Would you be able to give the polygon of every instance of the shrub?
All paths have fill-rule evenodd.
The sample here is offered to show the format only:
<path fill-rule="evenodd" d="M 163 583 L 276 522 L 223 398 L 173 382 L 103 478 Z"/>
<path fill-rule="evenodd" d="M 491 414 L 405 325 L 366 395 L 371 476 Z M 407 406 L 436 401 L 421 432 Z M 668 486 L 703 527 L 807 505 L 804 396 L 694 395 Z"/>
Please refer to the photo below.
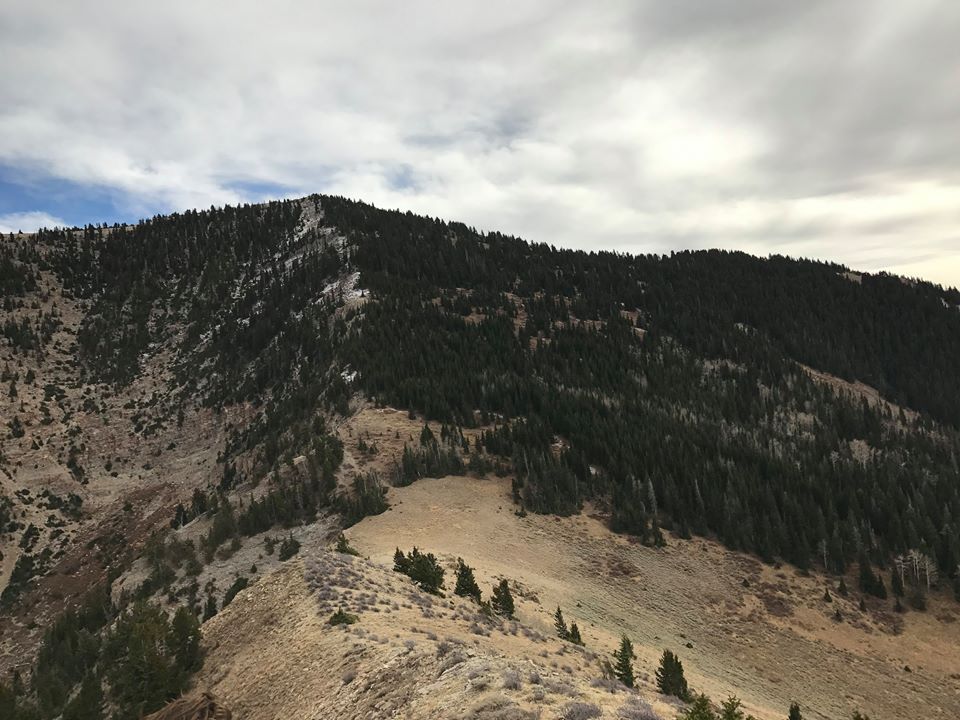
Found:
<path fill-rule="evenodd" d="M 467 658 L 461 651 L 457 649 L 446 654 L 439 666 L 439 673 L 441 675 L 457 665 L 464 663 Z"/>
<path fill-rule="evenodd" d="M 507 669 L 503 675 L 503 688 L 509 690 L 519 690 L 522 685 L 520 673 L 513 669 Z"/>
<path fill-rule="evenodd" d="M 291 534 L 280 543 L 278 557 L 281 562 L 291 558 L 299 553 L 301 545 Z"/>
<path fill-rule="evenodd" d="M 227 607 L 238 593 L 247 587 L 249 583 L 247 577 L 238 577 L 230 587 L 226 591 L 221 605 L 221 609 Z"/>
<path fill-rule="evenodd" d="M 354 556 L 358 556 L 361 554 L 351 546 L 342 531 L 338 536 L 335 548 L 337 552 Z"/>
<path fill-rule="evenodd" d="M 590 683 L 591 687 L 603 689 L 611 693 L 615 693 L 621 690 L 622 686 L 618 681 L 605 677 L 591 679 Z"/>
<path fill-rule="evenodd" d="M 625 704 L 618 709 L 617 714 L 618 720 L 661 720 L 649 704 L 637 698 L 630 698 Z"/>
<path fill-rule="evenodd" d="M 341 608 L 337 608 L 339 609 L 333 613 L 328 621 L 329 624 L 334 626 L 339 625 L 350 625 L 355 623 L 359 620 L 357 616 L 346 612 Z"/>
<path fill-rule="evenodd" d="M 549 692 L 570 697 L 574 697 L 579 694 L 575 687 L 567 682 L 550 680 L 545 683 L 545 687 Z"/>
<path fill-rule="evenodd" d="M 535 720 L 538 716 L 533 712 L 521 709 L 510 699 L 502 695 L 494 695 L 481 700 L 471 708 L 469 713 L 466 717 L 472 720 Z"/>
<path fill-rule="evenodd" d="M 564 720 L 588 720 L 602 716 L 602 709 L 597 705 L 592 703 L 576 702 L 577 701 L 568 703 L 561 708 L 560 717 Z"/>

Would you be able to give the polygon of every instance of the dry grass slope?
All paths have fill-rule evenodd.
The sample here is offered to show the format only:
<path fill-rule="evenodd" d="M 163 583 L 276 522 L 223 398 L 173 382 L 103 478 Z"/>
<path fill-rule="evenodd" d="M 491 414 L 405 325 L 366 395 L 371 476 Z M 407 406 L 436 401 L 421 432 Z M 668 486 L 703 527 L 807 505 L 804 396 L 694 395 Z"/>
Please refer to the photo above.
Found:
<path fill-rule="evenodd" d="M 323 552 L 292 562 L 239 595 L 227 609 L 203 626 L 208 659 L 197 686 L 220 696 L 238 717 L 256 718 L 510 718 L 565 717 L 574 703 L 601 708 L 611 716 L 622 706 L 648 707 L 647 703 L 623 687 L 600 681 L 596 655 L 519 622 L 487 617 L 472 602 L 454 596 L 438 597 L 421 592 L 405 577 L 376 562 L 333 552 Z M 341 609 L 358 617 L 357 624 L 332 626 L 327 621 L 334 610 Z M 673 712 L 669 704 L 653 698 L 654 705 L 667 717 Z"/>
<path fill-rule="evenodd" d="M 567 617 L 579 623 L 588 647 L 608 655 L 623 630 L 635 638 L 641 675 L 651 675 L 663 647 L 680 653 L 692 685 L 718 699 L 737 693 L 757 718 L 781 718 L 792 699 L 802 703 L 805 718 L 843 718 L 859 707 L 877 718 L 960 717 L 960 635 L 950 601 L 938 598 L 927 612 L 896 616 L 872 601 L 867 613 L 860 613 L 855 595 L 823 602 L 824 589 L 837 583 L 817 576 L 806 577 L 790 568 L 774 569 L 708 541 L 673 541 L 663 550 L 650 549 L 610 533 L 600 521 L 587 515 L 565 519 L 531 515 L 520 519 L 512 512 L 508 481 L 446 478 L 391 490 L 392 511 L 365 520 L 347 532 L 353 544 L 374 560 L 387 563 L 395 547 L 421 546 L 449 561 L 460 555 L 476 567 L 488 590 L 494 578 L 507 577 L 516 582 L 524 595 L 519 615 L 525 624 L 549 635 L 554 607 L 561 604 Z M 838 623 L 833 616 L 838 607 L 844 619 Z"/>
<path fill-rule="evenodd" d="M 900 619 L 876 606 L 861 614 L 853 597 L 823 603 L 824 579 L 769 567 L 707 541 L 672 541 L 663 551 L 646 548 L 609 532 L 596 518 L 516 517 L 508 498 L 509 481 L 450 477 L 390 490 L 393 508 L 346 531 L 363 559 L 319 549 L 284 565 L 238 595 L 228 608 L 203 626 L 208 659 L 197 686 L 218 696 L 240 717 L 365 718 L 561 718 L 600 709 L 603 717 L 674 718 L 678 705 L 656 692 L 653 671 L 663 647 L 680 654 L 692 686 L 718 699 L 737 693 L 752 714 L 763 720 L 782 720 L 791 700 L 800 700 L 806 718 L 845 718 L 858 708 L 876 718 L 954 718 L 960 713 L 960 660 L 955 651 L 960 634 L 945 603 Z M 446 568 L 449 591 L 458 555 L 474 566 L 485 596 L 502 576 L 510 579 L 517 602 L 517 621 L 489 620 L 472 602 L 450 595 L 440 598 L 424 593 L 391 568 L 393 550 L 414 545 L 436 553 Z M 609 657 L 624 630 L 636 641 L 638 694 L 603 680 L 599 660 Z M 554 637 L 552 614 L 558 603 L 581 628 L 587 648 L 579 648 Z M 358 617 L 357 624 L 332 626 L 327 621 L 338 608 Z M 844 622 L 832 619 L 838 606 Z"/>

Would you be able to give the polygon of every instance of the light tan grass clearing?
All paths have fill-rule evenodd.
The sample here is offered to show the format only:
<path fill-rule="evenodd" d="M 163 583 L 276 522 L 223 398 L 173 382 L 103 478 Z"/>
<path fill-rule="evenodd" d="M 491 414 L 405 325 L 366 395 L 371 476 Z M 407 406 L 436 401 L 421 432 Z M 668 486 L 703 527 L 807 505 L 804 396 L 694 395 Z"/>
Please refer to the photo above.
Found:
<path fill-rule="evenodd" d="M 638 670 L 652 675 L 662 648 L 671 648 L 681 656 L 692 685 L 718 699 L 736 693 L 755 716 L 780 720 L 792 700 L 802 702 L 805 717 L 844 718 L 857 708 L 878 717 L 960 717 L 960 632 L 957 624 L 937 621 L 938 612 L 953 601 L 938 598 L 931 601 L 931 612 L 907 614 L 901 635 L 892 635 L 878 604 L 862 615 L 853 596 L 823 603 L 825 578 L 805 577 L 791 568 L 771 568 L 706 540 L 674 541 L 662 550 L 647 548 L 608 531 L 599 520 L 583 515 L 564 519 L 548 516 L 516 517 L 509 495 L 509 481 L 450 477 L 390 490 L 391 511 L 366 519 L 346 532 L 352 544 L 374 560 L 389 564 L 395 548 L 422 547 L 451 563 L 458 555 L 475 567 L 486 596 L 495 578 L 510 577 L 532 600 L 521 603 L 520 616 L 526 624 L 549 635 L 556 606 L 580 626 L 588 646 L 607 655 L 623 631 L 637 642 Z M 838 606 L 845 619 L 837 624 L 832 615 Z"/>

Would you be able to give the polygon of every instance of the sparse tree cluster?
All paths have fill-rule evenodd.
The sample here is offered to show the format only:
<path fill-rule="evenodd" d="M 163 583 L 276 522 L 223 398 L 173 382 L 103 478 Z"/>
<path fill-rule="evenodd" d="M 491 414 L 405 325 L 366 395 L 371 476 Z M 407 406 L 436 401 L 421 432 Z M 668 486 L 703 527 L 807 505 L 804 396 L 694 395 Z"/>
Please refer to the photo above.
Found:
<path fill-rule="evenodd" d="M 664 650 L 656 674 L 657 686 L 661 693 L 674 696 L 687 701 L 690 696 L 690 691 L 685 678 L 682 663 L 676 655 L 669 650 Z"/>
<path fill-rule="evenodd" d="M 106 720 L 108 707 L 114 707 L 113 718 L 134 718 L 155 710 L 185 690 L 191 676 L 202 664 L 199 622 L 190 608 L 181 605 L 170 617 L 161 607 L 139 600 L 124 610 L 114 606 L 105 590 L 97 589 L 89 594 L 77 609 L 65 613 L 46 631 L 28 684 L 16 673 L 9 685 L 0 682 L 0 716 L 10 720 Z"/>
<path fill-rule="evenodd" d="M 554 624 L 559 638 L 569 641 L 576 645 L 584 645 L 577 623 L 572 622 L 568 628 L 560 606 L 558 606 L 554 618 Z"/>
<path fill-rule="evenodd" d="M 408 576 L 424 591 L 434 594 L 439 594 L 444 587 L 444 576 L 445 572 L 432 553 L 421 553 L 418 548 L 414 547 L 407 556 L 397 547 L 394 557 L 394 570 Z"/>

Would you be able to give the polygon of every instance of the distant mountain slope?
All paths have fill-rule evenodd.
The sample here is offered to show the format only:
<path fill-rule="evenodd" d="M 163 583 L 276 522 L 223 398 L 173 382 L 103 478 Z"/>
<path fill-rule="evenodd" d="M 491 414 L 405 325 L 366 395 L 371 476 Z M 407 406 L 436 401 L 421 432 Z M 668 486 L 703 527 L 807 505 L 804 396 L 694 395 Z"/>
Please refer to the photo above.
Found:
<path fill-rule="evenodd" d="M 830 264 L 713 251 L 646 256 L 570 251 L 335 197 L 310 198 L 171 215 L 133 225 L 45 231 L 0 240 L 0 357 L 4 427 L 0 443 L 0 614 L 14 619 L 0 640 L 0 662 L 12 666 L 43 639 L 43 623 L 98 582 L 143 598 L 175 598 L 199 613 L 206 601 L 180 565 L 201 573 L 217 558 L 229 558 L 246 539 L 313 523 L 324 514 L 347 526 L 389 507 L 387 486 L 464 473 L 510 477 L 515 513 L 576 515 L 586 504 L 614 530 L 659 548 L 668 529 L 681 539 L 702 534 L 766 560 L 839 573 L 857 568 L 861 593 L 882 597 L 895 590 L 912 606 L 960 581 L 960 371 L 951 361 L 960 349 L 960 294 L 930 284 L 861 274 Z M 419 428 L 390 440 L 390 449 L 342 433 L 343 423 L 369 404 L 402 408 Z M 159 529 L 204 528 L 168 551 Z M 77 674 L 43 707 L 48 718 L 62 712 Z M 116 613 L 131 598 L 120 592 Z"/>
<path fill-rule="evenodd" d="M 538 292 L 575 301 L 577 316 L 601 318 L 624 307 L 643 311 L 648 328 L 672 334 L 695 351 L 713 356 L 729 356 L 734 324 L 745 324 L 763 332 L 781 354 L 834 374 L 873 385 L 891 399 L 960 426 L 960 377 L 951 361 L 960 349 L 960 291 L 884 275 L 854 274 L 837 265 L 775 257 L 766 260 L 735 252 L 711 251 L 674 253 L 669 256 L 641 256 L 561 250 L 494 234 L 482 237 L 464 226 L 393 211 L 380 211 L 363 204 L 330 197 L 324 204 L 327 220 L 358 239 L 357 259 L 371 288 L 389 290 L 397 282 L 412 283 L 419 289 L 462 287 L 488 293 L 515 292 L 522 295 Z"/>
<path fill-rule="evenodd" d="M 247 400 L 262 409 L 248 428 L 238 428 L 226 454 L 257 450 L 257 473 L 271 469 L 285 452 L 300 451 L 317 407 L 344 413 L 351 392 L 361 392 L 455 426 L 495 420 L 478 451 L 511 458 L 517 474 L 516 499 L 532 511 L 570 513 L 588 497 L 610 504 L 613 527 L 655 541 L 661 523 L 682 533 L 715 533 L 732 546 L 806 565 L 818 557 L 837 569 L 858 558 L 880 562 L 911 549 L 932 555 L 942 573 L 951 574 L 960 560 L 960 484 L 957 479 L 960 373 L 951 361 L 960 351 L 960 293 L 887 276 L 855 275 L 836 265 L 722 252 L 677 253 L 665 258 L 562 250 L 330 196 L 305 199 L 160 217 L 128 227 L 42 232 L 31 242 L 6 241 L 3 262 L 10 303 L 32 280 L 17 267 L 49 269 L 89 307 L 77 336 L 83 378 L 124 384 L 136 377 L 151 354 L 170 353 L 174 377 L 167 413 L 197 400 L 213 407 Z M 808 377 L 798 363 L 871 385 L 891 401 L 921 413 L 907 415 L 837 394 Z"/>
<path fill-rule="evenodd" d="M 943 573 L 953 573 L 958 561 L 957 433 L 950 425 L 960 407 L 959 374 L 949 360 L 960 339 L 958 293 L 889 277 L 850 276 L 839 266 L 777 258 L 762 260 L 737 253 L 683 253 L 664 258 L 564 251 L 496 235 L 479 236 L 467 228 L 337 199 L 325 200 L 326 219 L 346 234 L 356 249 L 353 259 L 376 302 L 365 306 L 340 355 L 359 371 L 358 384 L 376 397 L 450 423 L 470 424 L 492 417 L 503 425 L 483 438 L 487 451 L 512 456 L 518 479 L 517 496 L 529 510 L 565 513 L 575 511 L 584 497 L 608 500 L 614 526 L 656 542 L 657 522 L 667 523 L 682 534 L 714 532 L 732 546 L 806 565 L 816 556 L 837 569 L 858 558 L 884 562 L 891 554 L 917 548 L 936 557 Z M 876 382 L 883 395 L 923 412 L 909 417 L 835 392 L 810 380 L 798 361 L 838 375 Z M 547 452 L 559 438 L 562 454 Z"/>

